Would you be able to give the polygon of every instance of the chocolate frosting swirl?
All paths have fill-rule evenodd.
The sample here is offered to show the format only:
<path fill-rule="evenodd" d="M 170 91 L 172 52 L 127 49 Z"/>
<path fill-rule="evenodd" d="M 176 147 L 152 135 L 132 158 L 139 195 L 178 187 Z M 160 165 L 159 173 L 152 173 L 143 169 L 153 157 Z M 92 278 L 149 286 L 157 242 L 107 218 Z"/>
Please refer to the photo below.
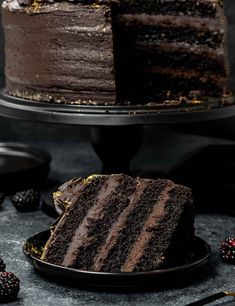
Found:
<path fill-rule="evenodd" d="M 10 11 L 18 10 L 23 8 L 26 7 L 38 4 L 43 4 L 61 2 L 70 2 L 75 4 L 78 3 L 90 4 L 94 3 L 99 4 L 106 4 L 111 2 L 112 0 L 4 0 L 3 5 L 3 7 L 8 7 Z M 115 1 L 115 0 L 113 1 L 114 3 Z"/>

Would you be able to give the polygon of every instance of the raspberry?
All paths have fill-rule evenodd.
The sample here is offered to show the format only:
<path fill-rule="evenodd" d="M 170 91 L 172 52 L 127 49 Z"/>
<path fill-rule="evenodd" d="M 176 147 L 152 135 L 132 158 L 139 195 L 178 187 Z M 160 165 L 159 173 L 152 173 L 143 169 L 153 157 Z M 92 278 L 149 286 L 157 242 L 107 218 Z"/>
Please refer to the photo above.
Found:
<path fill-rule="evenodd" d="M 223 262 L 230 263 L 234 263 L 235 265 L 235 237 L 227 237 L 223 242 L 220 249 L 220 255 Z"/>
<path fill-rule="evenodd" d="M 0 302 L 8 302 L 13 300 L 16 299 L 17 296 L 20 288 L 20 282 L 19 280 L 13 273 L 9 272 L 0 272 Z"/>
<path fill-rule="evenodd" d="M 23 212 L 33 211 L 37 209 L 40 203 L 40 194 L 36 191 L 32 189 L 29 189 L 29 190 L 18 192 L 12 197 L 12 202 L 15 207 L 18 211 Z"/>

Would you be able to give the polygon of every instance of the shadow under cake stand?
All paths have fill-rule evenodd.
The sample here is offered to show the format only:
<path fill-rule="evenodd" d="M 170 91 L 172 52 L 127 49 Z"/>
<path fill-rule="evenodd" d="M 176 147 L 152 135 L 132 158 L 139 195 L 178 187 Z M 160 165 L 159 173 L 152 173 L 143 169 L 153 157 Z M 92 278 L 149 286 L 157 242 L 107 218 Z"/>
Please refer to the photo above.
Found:
<path fill-rule="evenodd" d="M 89 126 L 91 143 L 94 150 L 103 163 L 102 173 L 130 173 L 129 164 L 140 148 L 142 141 L 144 125 L 184 126 L 197 125 L 201 123 L 219 121 L 231 117 L 235 117 L 235 105 L 233 105 L 233 95 L 227 98 L 222 101 L 218 100 L 213 100 L 212 108 L 205 104 L 201 104 L 190 106 L 188 105 L 165 107 L 159 105 L 133 106 L 102 106 L 74 105 L 56 104 L 40 102 L 14 97 L 6 94 L 3 88 L 0 92 L 0 115 L 11 118 L 37 122 L 45 122 L 52 123 Z M 221 102 L 227 102 L 226 106 L 221 107 Z M 51 191 L 48 196 L 51 197 Z"/>

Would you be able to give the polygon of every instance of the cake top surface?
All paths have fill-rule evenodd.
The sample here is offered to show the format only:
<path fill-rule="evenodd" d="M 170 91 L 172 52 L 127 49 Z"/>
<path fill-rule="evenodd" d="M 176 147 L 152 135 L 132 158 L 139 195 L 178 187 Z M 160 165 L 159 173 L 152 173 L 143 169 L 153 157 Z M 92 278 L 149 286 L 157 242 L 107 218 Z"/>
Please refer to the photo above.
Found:
<path fill-rule="evenodd" d="M 11 11 L 19 11 L 30 8 L 34 9 L 34 12 L 37 12 L 37 8 L 38 9 L 46 5 L 47 7 L 47 5 L 51 7 L 56 3 L 61 4 L 74 5 L 77 4 L 91 5 L 95 8 L 99 8 L 99 4 L 101 4 L 101 1 L 83 0 L 67 0 L 63 1 L 59 0 L 4 0 L 2 4 L 2 8 L 7 8 Z M 109 2 L 105 1 L 102 1 L 102 4 L 106 4 Z M 66 8 L 66 6 L 61 6 L 61 8 Z M 32 13 L 33 11 L 28 11 L 26 12 Z"/>
<path fill-rule="evenodd" d="M 85 186 L 91 183 L 92 181 L 101 179 L 111 177 L 115 180 L 119 180 L 122 177 L 128 177 L 127 175 L 123 174 L 114 174 L 108 175 L 94 174 L 84 178 L 76 177 L 66 182 L 58 188 L 58 191 L 54 192 L 53 196 L 56 209 L 59 214 L 63 213 L 71 204 L 75 203 L 78 197 L 84 186 Z M 139 185 L 143 183 L 154 181 L 154 180 L 143 178 L 136 177 L 136 181 L 137 180 Z M 164 181 L 168 184 L 176 186 L 179 186 L 170 180 L 164 179 L 156 179 L 159 180 Z"/>
<path fill-rule="evenodd" d="M 147 4 L 145 3 L 149 3 L 150 7 L 154 2 L 154 5 L 157 9 L 157 6 L 168 6 L 174 4 L 180 4 L 184 6 L 191 6 L 192 2 L 196 7 L 202 5 L 209 6 L 212 10 L 219 6 L 223 6 L 223 0 L 176 0 L 151 0 L 146 2 L 145 0 L 89 0 L 4 0 L 2 4 L 3 8 L 7 8 L 11 11 L 21 10 L 22 8 L 32 6 L 36 7 L 45 3 L 51 4 L 57 2 L 65 2 L 74 3 L 99 5 L 100 4 L 109 4 L 114 3 L 118 5 L 125 6 L 142 6 Z M 187 10 L 187 13 L 193 14 L 194 9 L 191 10 L 193 11 Z"/>

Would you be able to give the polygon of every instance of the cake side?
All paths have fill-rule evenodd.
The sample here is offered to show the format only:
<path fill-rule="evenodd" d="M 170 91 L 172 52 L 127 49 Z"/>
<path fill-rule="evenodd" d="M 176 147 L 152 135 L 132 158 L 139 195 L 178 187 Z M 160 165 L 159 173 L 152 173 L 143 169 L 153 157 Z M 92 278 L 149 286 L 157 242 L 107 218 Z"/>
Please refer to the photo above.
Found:
<path fill-rule="evenodd" d="M 153 270 L 165 265 L 175 259 L 177 251 L 182 256 L 188 252 L 186 246 L 193 238 L 193 209 L 191 192 L 188 188 L 177 185 L 167 180 L 154 180 L 134 178 L 122 174 L 106 176 L 95 176 L 85 179 L 71 181 L 55 194 L 55 199 L 57 203 L 67 202 L 64 213 L 52 233 L 43 253 L 42 259 L 57 264 L 91 271 L 124 272 Z M 86 185 L 82 192 L 75 192 L 71 198 L 71 190 L 80 189 L 82 184 Z M 175 252 L 168 252 L 173 245 Z M 67 199 L 71 199 L 68 206 Z M 88 199 L 85 204 L 84 199 Z"/>
<path fill-rule="evenodd" d="M 10 94 L 25 98 L 42 101 L 64 103 L 87 104 L 114 104 L 116 100 L 115 91 L 115 82 L 113 62 L 113 44 L 112 29 L 110 19 L 110 5 L 99 5 L 80 3 L 71 3 L 64 1 L 52 3 L 39 3 L 36 7 L 31 5 L 25 6 L 20 6 L 16 9 L 12 8 L 12 2 L 4 2 L 2 12 L 2 19 L 5 38 L 5 52 L 6 64 L 5 68 L 6 82 L 6 88 Z"/>

